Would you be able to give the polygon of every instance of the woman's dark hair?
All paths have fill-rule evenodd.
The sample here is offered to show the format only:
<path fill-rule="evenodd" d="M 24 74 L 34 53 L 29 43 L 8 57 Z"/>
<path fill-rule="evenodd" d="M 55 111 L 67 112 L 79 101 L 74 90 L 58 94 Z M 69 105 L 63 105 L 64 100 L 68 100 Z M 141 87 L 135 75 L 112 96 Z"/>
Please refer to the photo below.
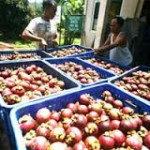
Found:
<path fill-rule="evenodd" d="M 56 6 L 57 6 L 57 4 L 55 0 L 43 0 L 43 10 L 49 7 Z"/>
<path fill-rule="evenodd" d="M 117 16 L 112 19 L 116 19 L 118 24 L 119 24 L 120 27 L 122 27 L 124 23 L 124 19 L 121 17 Z"/>

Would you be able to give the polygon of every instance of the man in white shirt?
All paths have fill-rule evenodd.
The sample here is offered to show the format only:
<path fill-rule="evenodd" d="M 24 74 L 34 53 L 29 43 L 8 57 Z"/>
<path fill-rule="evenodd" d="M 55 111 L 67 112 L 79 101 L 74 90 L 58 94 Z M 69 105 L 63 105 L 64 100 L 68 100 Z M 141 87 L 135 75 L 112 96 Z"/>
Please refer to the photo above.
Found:
<path fill-rule="evenodd" d="M 43 0 L 43 13 L 41 17 L 33 18 L 27 26 L 22 33 L 22 37 L 29 40 L 36 41 L 37 43 L 38 48 L 42 48 L 49 47 L 47 48 L 55 47 L 55 45 L 57 45 L 56 39 L 57 35 L 57 30 L 56 25 L 53 19 L 55 17 L 57 9 L 57 2 L 56 4 L 55 0 Z"/>

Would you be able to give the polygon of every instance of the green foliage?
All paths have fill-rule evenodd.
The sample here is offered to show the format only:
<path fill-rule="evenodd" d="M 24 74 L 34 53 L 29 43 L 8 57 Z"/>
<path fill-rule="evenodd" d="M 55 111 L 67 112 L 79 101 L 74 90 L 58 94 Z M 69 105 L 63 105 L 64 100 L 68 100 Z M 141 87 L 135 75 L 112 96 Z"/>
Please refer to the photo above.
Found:
<path fill-rule="evenodd" d="M 34 10 L 30 8 L 28 4 L 28 0 L 0 0 L 0 31 L 4 37 L 8 39 L 15 38 L 19 37 L 19 36 L 25 27 L 28 23 L 32 16 L 33 18 L 34 14 Z"/>
<path fill-rule="evenodd" d="M 66 18 L 66 16 L 71 15 L 83 15 L 84 5 L 84 0 L 58 0 L 58 2 L 57 0 L 58 4 L 62 6 L 62 17 L 61 28 L 65 28 Z M 72 44 L 76 36 L 77 37 L 78 37 L 78 33 L 73 32 L 65 30 L 64 40 L 64 44 Z"/>
<path fill-rule="evenodd" d="M 65 5 L 64 6 L 64 14 L 66 15 L 70 14 L 69 15 L 79 14 L 77 15 L 82 14 L 83 14 L 84 2 L 83 0 L 65 0 L 63 1 Z"/>
<path fill-rule="evenodd" d="M 31 49 L 35 49 L 36 45 L 36 43 L 35 42 L 27 41 L 20 40 L 18 41 L 14 41 L 13 43 L 14 49 L 19 49 L 20 50 L 21 49 L 26 50 Z"/>
<path fill-rule="evenodd" d="M 67 15 L 82 15 L 83 14 L 84 6 L 84 0 L 59 0 L 59 3 L 62 7 L 62 12 L 63 16 L 62 17 L 63 21 L 65 21 Z"/>
<path fill-rule="evenodd" d="M 29 3 L 29 7 L 30 6 L 33 11 L 34 9 L 35 15 L 36 16 L 41 16 L 42 12 L 42 3 L 35 2 L 33 3 Z"/>

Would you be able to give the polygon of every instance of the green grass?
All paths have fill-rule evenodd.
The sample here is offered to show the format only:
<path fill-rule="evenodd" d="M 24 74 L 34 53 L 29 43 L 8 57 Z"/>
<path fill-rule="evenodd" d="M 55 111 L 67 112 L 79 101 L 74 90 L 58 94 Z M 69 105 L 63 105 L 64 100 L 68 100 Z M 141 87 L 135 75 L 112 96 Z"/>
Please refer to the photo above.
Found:
<path fill-rule="evenodd" d="M 15 38 L 10 40 L 3 37 L 1 33 L 0 34 L 0 41 L 12 44 L 14 48 L 15 49 L 19 50 L 20 49 L 25 50 L 32 49 L 36 49 L 36 42 L 28 41 L 23 39 L 19 37 L 19 39 L 15 39 Z M 80 45 L 81 43 L 81 37 L 80 39 L 79 35 L 74 37 L 73 42 L 71 43 L 64 44 L 64 37 L 65 39 L 64 29 L 62 29 L 61 37 L 61 41 L 58 37 L 58 41 L 57 39 L 59 46 L 68 45 L 75 44 Z"/>
<path fill-rule="evenodd" d="M 36 43 L 34 42 L 25 40 L 20 37 L 8 38 L 9 37 L 5 38 L 7 37 L 1 34 L 3 33 L 0 33 L 0 41 L 3 42 L 11 44 L 14 48 L 15 49 L 35 49 L 36 47 Z"/>
<path fill-rule="evenodd" d="M 13 41 L 12 44 L 14 45 L 14 49 L 36 49 L 36 43 L 34 42 L 29 42 L 25 41 L 27 42 L 20 40 L 16 41 Z M 73 42 L 74 43 L 70 43 L 73 44 L 80 45 L 81 41 L 81 39 L 79 38 L 75 38 Z M 63 41 L 65 40 L 63 39 L 62 38 L 60 45 L 59 43 L 60 46 L 64 45 Z"/>
<path fill-rule="evenodd" d="M 27 42 L 20 40 L 15 41 L 17 40 L 13 41 L 11 41 L 7 42 L 13 45 L 14 49 L 19 50 L 20 49 L 25 50 L 32 49 L 36 49 L 36 42 L 31 42 L 25 41 Z M 79 38 L 75 38 L 73 42 L 74 43 L 66 44 L 67 45 L 72 45 L 70 44 L 80 45 L 81 43 L 81 39 Z M 64 39 L 62 39 L 60 44 L 59 45 L 59 46 L 63 46 L 64 44 Z M 4 40 L 3 42 L 5 42 Z"/>
<path fill-rule="evenodd" d="M 36 43 L 34 42 L 29 42 L 25 41 L 27 42 L 20 40 L 16 41 L 13 42 L 14 48 L 15 49 L 35 49 L 36 47 Z"/>
<path fill-rule="evenodd" d="M 73 42 L 71 43 L 67 43 L 67 45 L 76 44 L 76 45 L 80 45 L 81 43 L 81 37 L 79 35 L 75 35 L 74 39 L 73 37 Z M 65 31 L 63 27 L 61 30 L 61 41 L 59 38 L 60 42 L 59 40 L 59 45 L 64 45 L 65 41 L 64 42 L 65 36 Z M 71 32 L 70 34 L 72 34 Z"/>
<path fill-rule="evenodd" d="M 73 44 L 75 44 L 80 45 L 81 43 L 81 39 L 79 38 L 75 38 Z"/>

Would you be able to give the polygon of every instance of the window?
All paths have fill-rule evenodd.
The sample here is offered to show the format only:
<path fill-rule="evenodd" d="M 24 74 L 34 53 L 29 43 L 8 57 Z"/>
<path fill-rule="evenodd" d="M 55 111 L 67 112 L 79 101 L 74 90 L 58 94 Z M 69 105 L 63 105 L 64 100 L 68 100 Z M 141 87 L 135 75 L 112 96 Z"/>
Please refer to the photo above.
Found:
<path fill-rule="evenodd" d="M 120 14 L 121 7 L 122 5 L 122 1 L 124 0 L 112 0 L 110 6 L 109 10 L 108 11 L 108 18 L 106 28 L 105 35 L 105 39 L 107 37 L 110 31 L 110 26 L 109 28 L 110 25 L 109 24 L 111 20 L 111 19 Z"/>
<path fill-rule="evenodd" d="M 112 0 L 109 11 L 109 18 L 110 20 L 115 17 L 115 16 L 120 14 L 121 4 L 122 6 L 122 0 Z"/>
<path fill-rule="evenodd" d="M 96 2 L 95 4 L 94 15 L 93 19 L 92 30 L 96 30 L 97 23 L 99 11 L 100 6 L 100 2 Z"/>
<path fill-rule="evenodd" d="M 120 11 L 122 3 L 123 0 L 112 0 L 110 6 L 109 10 L 108 11 L 108 21 L 109 23 L 111 19 L 117 15 L 121 14 L 120 13 Z M 94 12 L 93 15 L 93 20 L 92 24 L 91 29 L 95 31 L 96 30 L 98 18 L 100 6 L 100 0 L 95 0 L 95 3 L 93 11 Z"/>

